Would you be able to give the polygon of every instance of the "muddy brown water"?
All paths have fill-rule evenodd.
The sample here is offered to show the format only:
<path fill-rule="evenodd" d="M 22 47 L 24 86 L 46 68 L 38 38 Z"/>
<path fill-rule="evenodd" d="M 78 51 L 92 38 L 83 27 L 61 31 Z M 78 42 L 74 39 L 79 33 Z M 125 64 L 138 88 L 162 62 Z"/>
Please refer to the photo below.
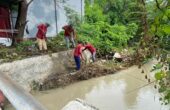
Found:
<path fill-rule="evenodd" d="M 88 103 L 93 105 L 101 110 L 170 110 L 170 105 L 164 106 L 166 105 L 161 105 L 161 103 L 159 100 L 160 96 L 157 91 L 154 87 L 154 78 L 153 80 L 154 73 L 150 73 L 151 66 L 153 62 L 146 64 L 142 69 L 144 69 L 148 76 L 151 80 L 151 83 L 148 83 L 146 79 L 144 78 L 145 74 L 141 74 L 141 70 L 134 66 L 126 70 L 121 71 L 116 73 L 116 74 L 106 76 L 76 83 L 66 87 L 62 88 L 55 89 L 43 92 L 38 92 L 33 94 L 37 100 L 38 100 L 49 110 L 61 110 L 68 102 L 78 98 L 85 100 Z M 11 107 L 9 107 L 5 110 L 15 110 Z"/>

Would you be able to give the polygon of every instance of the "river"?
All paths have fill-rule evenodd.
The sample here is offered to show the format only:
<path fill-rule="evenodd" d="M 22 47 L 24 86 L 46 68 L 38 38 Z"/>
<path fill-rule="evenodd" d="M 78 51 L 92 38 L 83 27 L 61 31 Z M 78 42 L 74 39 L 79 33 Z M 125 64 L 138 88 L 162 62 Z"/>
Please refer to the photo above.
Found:
<path fill-rule="evenodd" d="M 100 110 L 170 110 L 170 106 L 165 106 L 160 104 L 162 103 L 159 100 L 160 96 L 156 89 L 154 87 L 154 77 L 153 79 L 154 73 L 149 72 L 151 68 L 151 64 L 154 62 L 150 62 L 141 68 L 145 70 L 145 74 L 141 74 L 141 69 L 138 69 L 136 65 L 126 70 L 121 71 L 116 73 L 115 74 L 102 77 L 76 83 L 66 87 L 50 90 L 43 92 L 39 92 L 33 93 L 36 99 L 40 101 L 48 110 L 61 110 L 68 102 L 78 98 L 85 100 L 87 103 L 91 104 L 96 107 Z M 151 80 L 151 83 L 147 83 L 149 82 L 144 78 L 146 73 Z M 6 110 L 14 110 L 12 109 L 14 108 L 10 107 Z"/>

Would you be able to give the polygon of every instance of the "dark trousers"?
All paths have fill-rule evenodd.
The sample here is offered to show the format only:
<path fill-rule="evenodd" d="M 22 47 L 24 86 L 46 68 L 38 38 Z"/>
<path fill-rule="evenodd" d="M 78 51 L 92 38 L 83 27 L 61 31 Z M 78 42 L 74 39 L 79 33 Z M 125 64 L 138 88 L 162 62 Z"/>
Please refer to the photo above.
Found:
<path fill-rule="evenodd" d="M 76 69 L 79 70 L 80 70 L 81 64 L 81 60 L 79 56 L 74 56 L 75 61 L 76 65 Z"/>

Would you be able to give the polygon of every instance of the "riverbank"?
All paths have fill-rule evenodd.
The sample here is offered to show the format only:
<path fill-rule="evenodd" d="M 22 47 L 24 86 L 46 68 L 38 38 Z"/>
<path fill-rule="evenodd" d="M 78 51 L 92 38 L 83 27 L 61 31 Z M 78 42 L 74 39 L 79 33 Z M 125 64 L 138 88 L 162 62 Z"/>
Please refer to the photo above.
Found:
<path fill-rule="evenodd" d="M 100 109 L 101 110 L 128 110 L 126 109 L 139 110 L 143 109 L 146 110 L 151 110 L 151 108 L 154 108 L 154 110 L 169 110 L 167 106 L 161 105 L 161 102 L 159 101 L 160 95 L 157 90 L 157 89 L 154 88 L 154 76 L 155 72 L 150 72 L 155 64 L 157 64 L 157 60 L 150 60 L 149 62 L 144 65 L 139 69 L 138 66 L 132 66 L 122 71 L 119 71 L 114 74 L 107 75 L 103 77 L 94 78 L 87 80 L 81 81 L 74 83 L 68 84 L 68 86 L 61 87 L 54 89 L 43 91 L 35 91 L 32 93 L 35 98 L 40 102 L 49 110 L 60 110 L 67 104 L 71 101 L 77 99 L 75 98 L 79 98 L 92 105 Z M 5 109 L 8 110 L 15 110 L 10 105 Z M 110 62 L 101 60 L 100 62 L 111 65 Z M 149 79 L 151 79 L 151 82 L 144 78 L 146 74 Z M 145 72 L 146 73 L 141 73 L 141 72 L 144 68 Z M 146 105 L 149 104 L 149 106 L 144 106 L 142 105 Z"/>
<path fill-rule="evenodd" d="M 70 59 L 72 51 L 66 51 L 62 52 L 56 53 L 51 56 L 48 55 L 36 57 L 14 62 L 1 65 L 0 66 L 0 70 L 3 70 L 3 74 L 4 73 L 11 77 L 12 80 L 14 80 L 27 91 L 46 91 L 51 89 L 63 87 L 80 82 L 84 80 L 88 80 L 90 79 L 108 75 L 116 73 L 118 71 L 126 69 L 126 68 L 131 66 L 132 65 L 128 61 L 122 62 L 118 62 L 114 60 L 102 60 L 100 59 L 94 63 L 91 63 L 86 65 L 82 65 L 82 67 L 80 71 L 74 71 L 74 66 L 75 65 L 71 66 L 70 65 L 75 62 L 71 61 L 68 64 L 68 59 Z M 41 62 L 36 62 L 40 60 L 41 58 Z M 64 68 L 60 67 L 64 66 Z M 65 59 L 62 58 L 65 57 Z M 8 103 L 7 106 L 9 106 Z"/>
<path fill-rule="evenodd" d="M 97 77 L 109 74 L 113 74 L 114 72 L 118 71 L 127 66 L 130 61 L 127 61 L 130 59 L 131 61 L 131 55 L 125 53 L 125 56 L 126 55 L 130 56 L 126 58 L 129 59 L 120 63 L 116 61 L 112 60 L 106 60 L 98 59 L 98 61 L 94 63 L 86 65 L 83 65 L 82 69 L 76 73 L 78 73 L 74 75 L 71 73 L 75 73 L 75 68 L 75 64 L 73 56 L 73 50 L 67 50 L 69 51 L 65 51 L 54 53 L 44 55 L 36 56 L 29 58 L 28 58 L 21 60 L 17 60 L 12 62 L 4 63 L 0 64 L 0 70 L 2 74 L 6 74 L 7 75 L 13 80 L 18 83 L 18 85 L 22 86 L 26 91 L 37 90 L 45 90 L 49 89 L 63 86 L 67 85 L 71 83 L 77 82 L 82 80 L 86 80 L 95 77 Z M 91 54 L 88 51 L 83 54 L 89 59 Z M 113 59 L 113 56 L 109 56 L 112 57 Z"/>
<path fill-rule="evenodd" d="M 129 67 L 133 65 L 128 62 L 124 62 L 120 63 L 121 62 L 116 62 L 113 60 L 99 60 L 99 61 L 87 65 L 83 65 L 81 70 L 72 72 L 68 74 L 69 73 L 64 73 L 60 74 L 56 73 L 57 74 L 50 74 L 44 81 L 39 83 L 39 82 L 34 81 L 31 86 L 32 86 L 32 89 L 35 90 L 42 91 L 57 88 L 67 86 L 74 83 L 81 81 L 86 80 L 93 78 L 99 77 L 107 75 L 112 74 L 121 70 L 127 69 Z"/>

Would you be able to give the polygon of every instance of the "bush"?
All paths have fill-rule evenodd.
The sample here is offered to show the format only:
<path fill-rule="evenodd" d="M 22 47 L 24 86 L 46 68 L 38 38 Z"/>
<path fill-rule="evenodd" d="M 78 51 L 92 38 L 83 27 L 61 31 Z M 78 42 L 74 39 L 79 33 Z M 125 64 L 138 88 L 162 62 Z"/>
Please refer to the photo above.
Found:
<path fill-rule="evenodd" d="M 30 40 L 26 41 L 24 41 L 18 44 L 17 43 L 16 50 L 20 52 L 25 51 L 31 50 L 30 49 L 35 47 L 35 42 L 34 42 Z"/>
<path fill-rule="evenodd" d="M 86 4 L 85 15 L 85 21 L 88 23 L 95 23 L 99 21 L 106 21 L 106 17 L 103 13 L 103 11 L 101 7 L 95 4 L 92 6 L 87 6 Z"/>
<path fill-rule="evenodd" d="M 49 49 L 54 52 L 57 52 L 61 50 L 65 50 L 66 48 L 64 39 L 64 35 L 63 31 L 58 34 L 60 35 L 57 35 L 57 36 L 50 39 L 48 39 L 47 43 L 48 49 Z"/>
<path fill-rule="evenodd" d="M 94 24 L 89 24 L 85 23 L 81 25 L 81 26 L 77 28 L 78 38 L 80 41 L 84 42 L 84 41 L 92 43 L 97 49 L 100 54 L 106 54 L 113 50 L 113 48 L 118 47 L 118 48 L 127 46 L 127 42 L 136 34 L 137 29 L 137 25 L 133 23 L 126 26 L 124 25 L 119 25 L 117 24 L 113 25 L 109 25 L 108 23 L 100 21 L 101 22 L 92 23 Z"/>

